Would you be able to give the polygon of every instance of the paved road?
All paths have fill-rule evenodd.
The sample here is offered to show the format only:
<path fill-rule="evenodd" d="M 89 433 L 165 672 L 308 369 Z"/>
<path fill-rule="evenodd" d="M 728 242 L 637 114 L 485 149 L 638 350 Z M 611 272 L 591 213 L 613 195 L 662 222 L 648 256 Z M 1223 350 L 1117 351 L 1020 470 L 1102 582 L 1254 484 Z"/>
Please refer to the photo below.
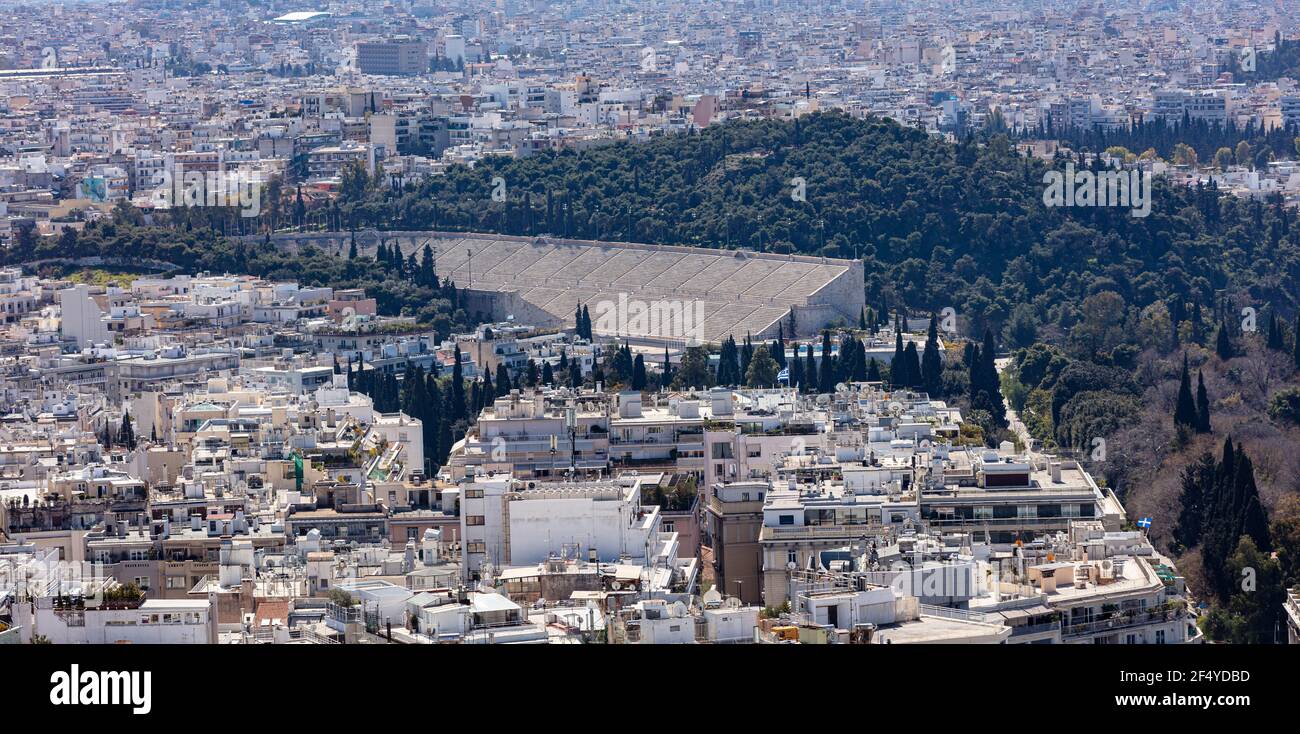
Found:
<path fill-rule="evenodd" d="M 1028 455 L 1033 456 L 1035 452 L 1030 451 L 1032 437 L 1027 428 L 1019 418 L 1015 410 L 1008 403 L 1006 411 L 1006 416 L 1010 429 L 1014 432 L 1025 449 Z M 1011 361 L 1009 357 L 995 359 L 995 367 L 999 374 L 1007 368 Z"/>

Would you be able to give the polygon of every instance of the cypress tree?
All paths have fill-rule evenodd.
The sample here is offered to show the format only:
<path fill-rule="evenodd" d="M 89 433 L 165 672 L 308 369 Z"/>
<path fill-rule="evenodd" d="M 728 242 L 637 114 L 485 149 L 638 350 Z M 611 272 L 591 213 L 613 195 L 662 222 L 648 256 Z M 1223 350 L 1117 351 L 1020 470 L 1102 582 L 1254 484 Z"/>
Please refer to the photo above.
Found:
<path fill-rule="evenodd" d="M 881 381 L 881 375 L 878 362 L 873 356 L 868 364 L 866 380 L 870 382 L 877 382 Z"/>
<path fill-rule="evenodd" d="M 458 346 L 454 346 L 454 359 L 450 397 L 451 404 L 448 412 L 454 422 L 464 419 L 466 411 L 465 392 L 463 376 L 462 354 Z"/>
<path fill-rule="evenodd" d="M 1232 342 L 1228 329 L 1227 323 L 1225 318 L 1220 324 L 1216 338 L 1216 353 L 1221 360 L 1227 361 L 1235 356 L 1235 348 Z"/>
<path fill-rule="evenodd" d="M 1196 431 L 1199 433 L 1210 433 L 1212 430 L 1210 419 L 1210 412 L 1208 396 L 1203 377 L 1203 372 L 1198 369 L 1198 383 L 1196 400 L 1197 406 L 1197 414 Z"/>
<path fill-rule="evenodd" d="M 1238 448 L 1239 457 L 1234 485 L 1234 494 L 1239 511 L 1239 532 L 1237 537 L 1246 536 L 1250 537 L 1261 551 L 1266 553 L 1272 550 L 1267 515 L 1261 504 L 1251 459 Z"/>
<path fill-rule="evenodd" d="M 509 371 L 504 362 L 499 362 L 496 369 L 496 389 L 498 398 L 508 395 L 511 389 L 511 381 Z"/>
<path fill-rule="evenodd" d="M 1300 313 L 1297 313 L 1295 328 L 1293 332 L 1293 339 L 1294 343 L 1293 348 L 1293 356 L 1294 366 L 1296 370 L 1300 370 Z"/>
<path fill-rule="evenodd" d="M 810 393 L 818 393 L 819 389 L 817 365 L 813 352 L 813 347 L 810 342 L 806 347 L 803 375 L 804 389 Z"/>
<path fill-rule="evenodd" d="M 635 357 L 633 364 L 630 383 L 633 390 L 641 391 L 645 389 L 647 384 L 647 379 L 646 370 L 643 357 L 639 352 Z"/>
<path fill-rule="evenodd" d="M 118 435 L 118 440 L 125 446 L 130 449 L 134 449 L 136 445 L 134 432 L 128 411 L 124 411 L 120 429 Z"/>
<path fill-rule="evenodd" d="M 554 382 L 554 377 L 552 368 L 549 361 L 543 363 L 541 380 L 543 385 L 552 385 Z"/>
<path fill-rule="evenodd" d="M 1175 428 L 1184 427 L 1190 430 L 1198 429 L 1198 415 L 1191 388 L 1187 357 L 1185 353 L 1183 367 L 1174 415 Z"/>
<path fill-rule="evenodd" d="M 920 386 L 921 378 L 921 367 L 915 341 L 909 341 L 904 351 L 903 365 L 905 366 L 905 373 L 906 377 L 904 383 L 907 387 L 916 388 Z"/>
<path fill-rule="evenodd" d="M 1000 428 L 1007 428 L 1005 403 L 1000 390 L 1000 382 L 995 363 L 996 346 L 992 331 L 986 327 L 984 341 L 981 351 L 981 370 L 983 387 L 995 424 Z"/>
<path fill-rule="evenodd" d="M 798 350 L 798 345 L 796 345 L 794 354 L 790 361 L 790 385 L 798 388 L 802 391 L 807 391 L 807 387 L 804 383 L 806 382 L 804 368 L 804 361 L 800 358 Z"/>
<path fill-rule="evenodd" d="M 937 334 L 937 317 L 932 314 L 924 352 L 921 362 L 921 386 L 930 397 L 938 397 L 942 387 L 942 363 L 939 353 L 939 348 Z"/>
<path fill-rule="evenodd" d="M 1278 351 L 1284 350 L 1283 336 L 1280 322 L 1277 317 L 1276 311 L 1270 311 L 1268 331 L 1266 345 L 1268 349 Z"/>
<path fill-rule="evenodd" d="M 1181 473 L 1180 513 L 1173 533 L 1174 541 L 1186 548 L 1190 548 L 1200 543 L 1207 520 L 1204 504 L 1206 491 L 1212 485 L 1215 471 L 1215 459 L 1209 452 L 1202 454 L 1197 461 L 1186 466 Z"/>
<path fill-rule="evenodd" d="M 829 330 L 824 330 L 822 339 L 821 360 L 819 367 L 819 390 L 823 393 L 830 393 L 834 392 L 836 381 L 836 374 L 831 349 L 831 336 Z"/>
<path fill-rule="evenodd" d="M 781 368 L 785 368 L 787 364 L 784 345 L 784 340 L 779 339 L 775 341 L 769 346 L 769 355 L 772 356 Z"/>

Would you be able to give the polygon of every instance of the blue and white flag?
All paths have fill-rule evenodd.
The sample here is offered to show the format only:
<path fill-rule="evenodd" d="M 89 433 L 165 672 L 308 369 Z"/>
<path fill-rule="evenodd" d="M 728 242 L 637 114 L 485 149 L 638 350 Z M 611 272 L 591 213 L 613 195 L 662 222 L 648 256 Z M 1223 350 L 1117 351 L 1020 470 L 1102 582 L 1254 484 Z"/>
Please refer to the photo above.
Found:
<path fill-rule="evenodd" d="M 1152 523 L 1151 517 L 1145 517 L 1141 519 L 1136 523 L 1139 527 L 1145 530 L 1149 530 Z"/>
<path fill-rule="evenodd" d="M 779 371 L 777 377 L 779 381 L 783 381 L 788 382 L 790 376 L 788 366 Z"/>

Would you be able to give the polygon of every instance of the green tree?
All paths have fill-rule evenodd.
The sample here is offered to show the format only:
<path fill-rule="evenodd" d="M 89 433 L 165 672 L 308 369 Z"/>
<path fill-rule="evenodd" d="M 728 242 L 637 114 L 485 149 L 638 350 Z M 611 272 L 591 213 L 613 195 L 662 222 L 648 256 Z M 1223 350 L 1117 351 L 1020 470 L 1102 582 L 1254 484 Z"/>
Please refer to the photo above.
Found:
<path fill-rule="evenodd" d="M 749 364 L 746 376 L 746 383 L 749 387 L 762 388 L 771 387 L 776 384 L 779 365 L 769 354 L 767 346 L 760 344 L 755 350 Z"/>
<path fill-rule="evenodd" d="M 678 388 L 692 388 L 703 389 L 712 386 L 712 373 L 710 369 L 708 355 L 704 347 L 700 346 L 691 346 L 686 349 L 679 366 L 674 375 L 673 385 Z"/>

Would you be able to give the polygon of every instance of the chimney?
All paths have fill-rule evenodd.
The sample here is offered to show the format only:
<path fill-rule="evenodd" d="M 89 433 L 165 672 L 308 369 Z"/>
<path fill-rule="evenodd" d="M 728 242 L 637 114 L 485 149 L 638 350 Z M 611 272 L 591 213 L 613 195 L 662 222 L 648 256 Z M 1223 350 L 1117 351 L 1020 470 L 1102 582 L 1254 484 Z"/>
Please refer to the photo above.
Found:
<path fill-rule="evenodd" d="M 1057 484 L 1061 483 L 1061 464 L 1059 461 L 1055 461 L 1050 464 L 1051 477 L 1053 483 Z"/>

